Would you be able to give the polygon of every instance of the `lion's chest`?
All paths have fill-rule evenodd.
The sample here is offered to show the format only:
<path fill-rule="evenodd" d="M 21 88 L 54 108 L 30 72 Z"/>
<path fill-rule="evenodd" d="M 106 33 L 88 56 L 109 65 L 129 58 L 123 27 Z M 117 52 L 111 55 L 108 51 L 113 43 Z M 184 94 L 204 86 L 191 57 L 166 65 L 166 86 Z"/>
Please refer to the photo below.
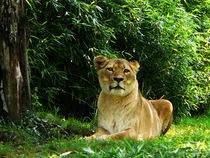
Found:
<path fill-rule="evenodd" d="M 134 125 L 132 125 L 135 121 L 133 117 L 133 112 L 127 108 L 123 106 L 111 106 L 113 107 L 108 107 L 100 109 L 99 107 L 99 126 L 100 127 L 102 127 L 110 132 L 110 134 L 117 133 L 121 131 L 125 130 L 132 127 Z"/>

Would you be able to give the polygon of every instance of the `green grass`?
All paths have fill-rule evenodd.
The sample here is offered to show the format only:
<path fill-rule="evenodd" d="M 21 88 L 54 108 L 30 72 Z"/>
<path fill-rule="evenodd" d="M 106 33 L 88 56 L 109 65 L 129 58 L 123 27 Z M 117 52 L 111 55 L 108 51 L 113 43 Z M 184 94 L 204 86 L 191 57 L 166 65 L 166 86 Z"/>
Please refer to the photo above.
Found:
<path fill-rule="evenodd" d="M 56 157 L 95 157 L 103 157 L 110 158 L 114 157 L 119 158 L 129 158 L 152 157 L 175 157 L 173 158 L 182 157 L 209 157 L 210 155 L 209 147 L 210 133 L 210 120 L 209 115 L 204 115 L 197 117 L 191 117 L 182 118 L 177 124 L 173 125 L 165 136 L 158 137 L 153 140 L 140 142 L 128 139 L 121 141 L 107 141 L 97 140 L 89 141 L 82 139 L 84 135 L 89 135 L 95 131 L 95 121 L 88 123 L 83 121 L 79 121 L 73 118 L 66 119 L 49 113 L 40 112 L 35 114 L 28 113 L 25 118 L 19 125 L 15 125 L 10 122 L 0 121 L 0 157 L 34 157 L 38 158 L 49 157 L 53 158 Z"/>

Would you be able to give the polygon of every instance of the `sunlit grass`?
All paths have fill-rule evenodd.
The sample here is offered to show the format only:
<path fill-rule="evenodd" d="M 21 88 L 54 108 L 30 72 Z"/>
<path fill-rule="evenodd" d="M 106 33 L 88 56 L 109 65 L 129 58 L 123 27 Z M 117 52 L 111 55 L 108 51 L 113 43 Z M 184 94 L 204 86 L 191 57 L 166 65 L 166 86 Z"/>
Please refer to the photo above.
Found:
<path fill-rule="evenodd" d="M 28 126 L 22 129 L 21 125 L 16 125 L 4 126 L 7 124 L 1 124 L 0 129 L 0 136 L 1 140 L 0 145 L 0 157 L 71 157 L 108 157 L 106 158 L 114 157 L 118 158 L 161 157 L 208 157 L 210 153 L 209 151 L 210 143 L 209 145 L 210 135 L 210 120 L 208 116 L 193 117 L 191 118 L 187 117 L 181 119 L 179 123 L 173 124 L 168 132 L 165 136 L 158 137 L 153 140 L 140 142 L 128 139 L 120 141 L 113 141 L 115 140 L 107 141 L 97 140 L 89 141 L 82 139 L 84 135 L 88 133 L 90 134 L 93 127 L 93 122 L 89 123 L 79 121 L 73 118 L 66 119 L 56 116 L 55 119 L 51 113 L 50 120 L 46 114 L 42 116 L 38 114 L 41 118 L 47 121 L 51 120 L 53 123 L 57 122 L 60 126 L 64 126 L 66 131 L 70 132 L 70 135 L 56 135 L 58 129 L 49 129 L 52 135 L 49 137 L 40 137 L 32 132 L 31 133 L 27 130 Z M 54 137 L 52 132 L 56 132 Z M 8 138 L 1 139 L 3 136 Z M 29 129 L 37 128 L 36 126 Z"/>
<path fill-rule="evenodd" d="M 166 139 L 169 141 L 173 141 L 173 144 L 177 144 L 177 147 L 180 148 L 194 150 L 200 152 L 206 152 L 208 151 L 210 146 L 209 142 L 210 138 L 210 120 L 208 117 L 204 116 L 197 118 L 189 118 L 189 117 L 182 119 L 182 121 L 174 126 L 173 124 L 171 128 L 165 136 L 165 140 Z"/>

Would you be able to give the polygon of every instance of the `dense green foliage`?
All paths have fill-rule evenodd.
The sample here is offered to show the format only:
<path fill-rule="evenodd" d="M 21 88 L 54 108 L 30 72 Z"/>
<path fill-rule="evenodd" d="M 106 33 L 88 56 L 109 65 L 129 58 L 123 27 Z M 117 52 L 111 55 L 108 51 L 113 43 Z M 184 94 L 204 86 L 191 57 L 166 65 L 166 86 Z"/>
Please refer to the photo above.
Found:
<path fill-rule="evenodd" d="M 208 73 L 209 55 L 207 51 L 208 44 L 207 41 L 209 24 L 208 13 L 208 8 L 209 2 L 196 0 L 191 1 L 169 0 L 139 0 L 135 1 L 127 0 L 83 1 L 71 0 L 64 0 L 60 1 L 54 0 L 35 0 L 28 2 L 26 13 L 30 28 L 29 54 L 31 66 L 33 96 L 35 100 L 35 104 L 39 106 L 43 105 L 51 107 L 57 104 L 64 104 L 62 96 L 67 96 L 68 108 L 72 108 L 81 103 L 83 109 L 88 105 L 94 107 L 99 91 L 99 87 L 95 70 L 93 66 L 93 59 L 96 55 L 101 54 L 110 57 L 121 57 L 132 60 L 136 60 L 140 62 L 141 66 L 138 76 L 141 91 L 145 97 L 149 98 L 158 99 L 164 95 L 167 99 L 171 100 L 174 106 L 174 114 L 180 116 L 198 108 L 202 110 L 208 109 L 207 105 L 208 97 Z"/>
<path fill-rule="evenodd" d="M 0 157 L 25 157 L 34 158 L 40 157 L 44 158 L 65 157 L 73 157 L 77 158 L 84 157 L 105 157 L 109 158 L 113 157 L 117 158 L 152 157 L 177 157 L 175 158 L 184 157 L 209 157 L 209 144 L 210 134 L 209 136 L 210 128 L 209 115 L 189 118 L 187 117 L 183 118 L 178 124 L 172 125 L 167 134 L 151 141 L 146 141 L 140 142 L 128 139 L 123 141 L 109 141 L 97 140 L 89 141 L 80 138 L 83 136 L 92 133 L 92 126 L 94 126 L 94 122 L 90 123 L 86 123 L 70 118 L 66 119 L 56 114 L 41 112 L 35 113 L 27 112 L 21 123 L 16 125 L 11 122 L 5 122 L 4 120 L 0 120 Z"/>

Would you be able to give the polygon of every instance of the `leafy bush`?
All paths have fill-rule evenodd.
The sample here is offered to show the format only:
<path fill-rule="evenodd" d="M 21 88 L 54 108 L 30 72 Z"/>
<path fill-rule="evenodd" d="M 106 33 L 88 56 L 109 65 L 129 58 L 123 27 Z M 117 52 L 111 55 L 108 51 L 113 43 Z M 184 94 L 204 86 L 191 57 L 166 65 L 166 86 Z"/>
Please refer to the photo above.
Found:
<path fill-rule="evenodd" d="M 200 59 L 201 60 L 198 65 L 192 65 L 192 69 L 196 72 L 194 72 L 194 76 L 195 77 L 191 78 L 192 82 L 193 82 L 190 90 L 194 92 L 194 98 L 197 98 L 195 99 L 190 99 L 193 101 L 190 103 L 194 104 L 199 105 L 199 112 L 208 112 L 209 106 L 207 106 L 208 104 L 209 90 L 208 85 L 209 79 L 209 60 L 210 54 L 208 50 L 208 45 L 209 29 L 210 25 L 209 20 L 209 8 L 210 2 L 206 0 L 202 1 L 198 0 L 194 0 L 192 1 L 181 1 L 183 4 L 187 12 L 190 12 L 194 14 L 193 19 L 194 22 L 197 26 L 195 36 L 196 36 L 197 52 L 196 52 Z"/>
<path fill-rule="evenodd" d="M 61 1 L 53 0 L 48 0 L 42 1 L 34 0 L 28 3 L 27 16 L 30 25 L 31 31 L 29 51 L 32 73 L 32 88 L 38 87 L 39 92 L 33 92 L 38 94 L 40 101 L 49 107 L 56 104 L 69 105 L 65 107 L 74 113 L 89 106 L 94 107 L 99 91 L 99 87 L 95 70 L 92 62 L 94 57 L 99 54 L 109 57 L 122 57 L 133 60 L 134 59 L 140 61 L 141 67 L 138 77 L 143 95 L 149 98 L 158 99 L 164 95 L 167 99 L 171 100 L 174 106 L 174 114 L 177 115 L 189 114 L 190 110 L 197 109 L 201 105 L 207 109 L 207 75 L 206 77 L 207 68 L 204 63 L 208 63 L 207 56 L 202 54 L 207 52 L 207 36 L 201 33 L 208 27 L 200 22 L 207 18 L 204 16 L 197 18 L 189 8 L 185 8 L 188 3 L 187 1 L 171 0 L 144 0 L 132 1 L 128 0 L 82 1 L 65 0 Z M 208 9 L 203 7 L 200 12 L 204 13 Z M 79 109 L 73 110 L 79 104 L 83 105 Z M 201 6 L 208 1 L 203 2 L 196 2 Z"/>

